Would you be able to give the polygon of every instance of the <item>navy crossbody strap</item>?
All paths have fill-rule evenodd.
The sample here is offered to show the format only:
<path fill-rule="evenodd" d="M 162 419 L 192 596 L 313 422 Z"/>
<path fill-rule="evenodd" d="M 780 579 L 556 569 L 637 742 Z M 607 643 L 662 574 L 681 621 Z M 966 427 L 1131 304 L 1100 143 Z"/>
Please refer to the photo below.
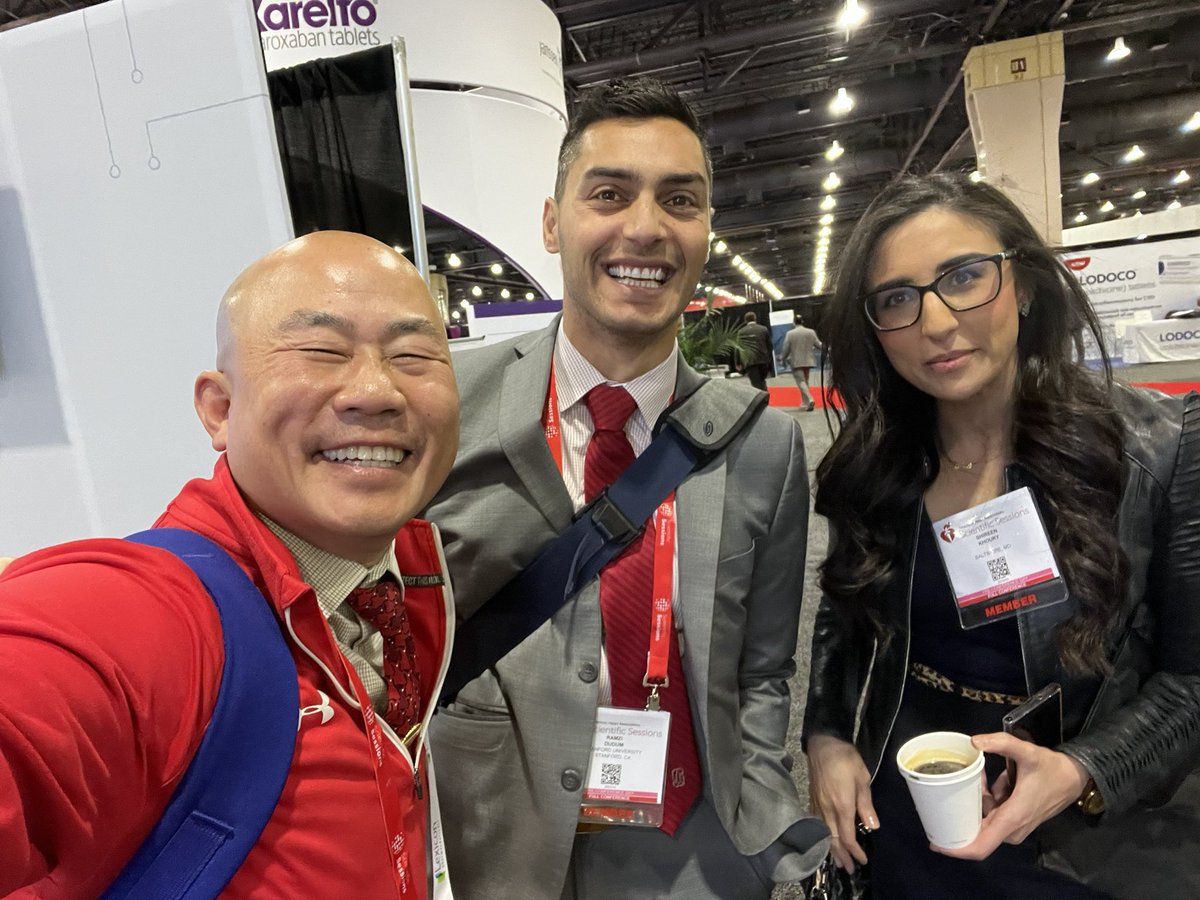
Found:
<path fill-rule="evenodd" d="M 171 551 L 194 570 L 214 600 L 220 617 L 224 643 L 224 665 L 217 699 L 206 732 L 189 767 L 156 826 L 103 896 L 104 900 L 161 900 L 214 898 L 225 888 L 256 842 L 275 809 L 290 767 L 296 739 L 299 703 L 296 667 L 269 604 L 239 566 L 215 543 L 193 532 L 176 529 L 153 529 L 132 535 L 127 539 Z"/>
<path fill-rule="evenodd" d="M 533 633 L 586 584 L 639 533 L 656 509 L 702 460 L 705 454 L 668 425 L 605 492 L 583 510 L 573 523 L 467 621 L 457 626 L 451 660 L 439 703 L 444 706 L 451 702 L 460 690 Z"/>

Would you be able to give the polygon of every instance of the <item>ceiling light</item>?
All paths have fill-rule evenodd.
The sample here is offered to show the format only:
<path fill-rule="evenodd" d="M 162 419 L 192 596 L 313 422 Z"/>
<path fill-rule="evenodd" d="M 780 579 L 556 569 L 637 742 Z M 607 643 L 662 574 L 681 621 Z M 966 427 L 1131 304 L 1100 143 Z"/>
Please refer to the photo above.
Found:
<path fill-rule="evenodd" d="M 973 183 L 980 183 L 983 179 L 983 175 L 977 170 L 973 170 L 969 176 L 969 180 Z"/>
<path fill-rule="evenodd" d="M 405 248 L 401 245 L 392 245 L 394 250 L 398 253 L 402 255 L 406 252 Z"/>
<path fill-rule="evenodd" d="M 837 20 L 838 27 L 845 30 L 849 30 L 854 28 L 861 24 L 867 17 L 867 11 L 860 6 L 857 0 L 847 0 Z"/>
<path fill-rule="evenodd" d="M 466 299 L 462 299 L 459 304 L 461 307 L 465 309 L 470 307 L 470 303 Z"/>
<path fill-rule="evenodd" d="M 723 254 L 728 251 L 728 245 L 722 240 L 717 240 L 713 247 L 714 253 Z"/>
<path fill-rule="evenodd" d="M 1136 200 L 1144 198 L 1148 194 L 1144 189 L 1140 189 L 1133 193 L 1131 198 Z"/>
<path fill-rule="evenodd" d="M 1082 223 L 1088 221 L 1088 217 L 1085 212 L 1081 211 L 1073 218 L 1076 223 Z"/>
<path fill-rule="evenodd" d="M 854 101 L 847 91 L 845 87 L 839 87 L 835 97 L 831 102 L 829 106 L 830 112 L 836 115 L 844 115 L 850 112 L 854 106 Z"/>
<path fill-rule="evenodd" d="M 1135 144 L 1126 152 L 1122 158 L 1123 161 L 1127 163 L 1134 162 L 1142 159 L 1145 155 L 1144 151 L 1139 146 Z"/>
<path fill-rule="evenodd" d="M 535 294 L 531 291 L 527 291 L 524 296 L 526 301 L 531 301 L 535 299 Z"/>
<path fill-rule="evenodd" d="M 1115 205 L 1110 201 L 1105 201 L 1105 203 L 1100 206 L 1100 212 L 1109 212 L 1113 210 Z"/>
<path fill-rule="evenodd" d="M 1144 240 L 1148 237 L 1148 233 L 1141 233 L 1136 236 L 1136 240 L 1140 241 Z"/>
<path fill-rule="evenodd" d="M 1100 177 L 1095 171 L 1084 174 L 1081 179 L 1081 183 L 1085 185 L 1090 185 L 1099 181 Z"/>
<path fill-rule="evenodd" d="M 456 253 L 451 253 L 447 258 L 447 262 L 451 268 L 459 268 L 463 263 Z"/>
<path fill-rule="evenodd" d="M 451 318 L 455 320 L 461 320 L 461 313 L 457 310 L 451 311 Z"/>
<path fill-rule="evenodd" d="M 822 184 L 823 188 L 828 192 L 836 190 L 841 185 L 841 180 L 836 172 L 830 172 L 823 181 Z"/>
<path fill-rule="evenodd" d="M 824 154 L 825 159 L 831 162 L 834 162 L 844 154 L 844 149 L 837 140 L 834 140 Z"/>
<path fill-rule="evenodd" d="M 827 213 L 822 215 L 818 223 L 824 226 L 833 224 L 834 220 L 834 215 Z"/>
<path fill-rule="evenodd" d="M 1131 50 L 1126 45 L 1123 37 L 1118 36 L 1115 40 L 1113 45 L 1106 57 L 1108 61 L 1112 62 L 1126 58 L 1131 54 Z"/>
<path fill-rule="evenodd" d="M 506 300 L 511 297 L 511 293 L 509 289 L 503 288 L 500 293 L 501 298 Z"/>
<path fill-rule="evenodd" d="M 827 194 L 820 204 L 820 209 L 827 211 L 834 209 L 836 206 L 836 199 L 831 194 Z"/>
<path fill-rule="evenodd" d="M 818 235 L 823 238 L 827 238 L 831 235 L 832 231 L 830 226 L 823 226 L 818 230 Z"/>
<path fill-rule="evenodd" d="M 503 268 L 499 262 L 491 264 L 490 268 L 490 272 L 494 275 L 498 276 L 503 274 Z"/>
<path fill-rule="evenodd" d="M 483 293 L 482 288 L 478 285 L 476 285 L 471 288 L 471 295 L 477 298 L 481 297 Z"/>
<path fill-rule="evenodd" d="M 1174 199 L 1165 209 L 1172 210 L 1181 208 L 1182 204 L 1178 199 Z"/>
<path fill-rule="evenodd" d="M 741 266 L 744 261 L 740 255 L 734 255 L 732 258 L 732 262 L 734 266 Z"/>
<path fill-rule="evenodd" d="M 1191 115 L 1193 116 L 1181 126 L 1180 130 L 1186 133 L 1194 132 L 1200 129 L 1200 110 Z"/>
<path fill-rule="evenodd" d="M 1172 179 L 1172 184 L 1181 184 L 1189 181 L 1191 176 L 1189 174 L 1186 170 L 1180 170 Z"/>

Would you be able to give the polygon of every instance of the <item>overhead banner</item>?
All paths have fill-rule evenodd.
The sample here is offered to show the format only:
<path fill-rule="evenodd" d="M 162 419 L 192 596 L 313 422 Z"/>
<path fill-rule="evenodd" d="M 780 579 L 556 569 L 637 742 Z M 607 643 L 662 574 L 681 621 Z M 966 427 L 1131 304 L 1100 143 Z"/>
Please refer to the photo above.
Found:
<path fill-rule="evenodd" d="M 1164 319 L 1172 311 L 1195 308 L 1200 300 L 1200 238 L 1185 238 L 1153 242 L 1145 241 L 1131 244 L 1062 254 L 1063 262 L 1074 274 L 1085 290 L 1101 322 L 1104 338 L 1110 354 L 1116 361 L 1131 362 L 1150 361 L 1153 355 L 1135 349 L 1129 326 Z M 1099 358 L 1098 349 L 1089 345 L 1088 358 Z"/>

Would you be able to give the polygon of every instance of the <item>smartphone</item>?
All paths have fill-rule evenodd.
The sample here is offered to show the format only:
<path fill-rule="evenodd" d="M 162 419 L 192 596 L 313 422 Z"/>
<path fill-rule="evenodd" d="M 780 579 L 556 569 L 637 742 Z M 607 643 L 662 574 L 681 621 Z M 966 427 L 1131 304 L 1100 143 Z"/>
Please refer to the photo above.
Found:
<path fill-rule="evenodd" d="M 1050 683 L 1032 695 L 1026 701 L 1003 716 L 1002 725 L 1004 732 L 1043 747 L 1055 747 L 1063 742 L 1062 721 L 1062 697 L 1060 684 Z M 1016 764 L 1010 757 L 1007 762 L 1010 790 L 1016 786 Z"/>

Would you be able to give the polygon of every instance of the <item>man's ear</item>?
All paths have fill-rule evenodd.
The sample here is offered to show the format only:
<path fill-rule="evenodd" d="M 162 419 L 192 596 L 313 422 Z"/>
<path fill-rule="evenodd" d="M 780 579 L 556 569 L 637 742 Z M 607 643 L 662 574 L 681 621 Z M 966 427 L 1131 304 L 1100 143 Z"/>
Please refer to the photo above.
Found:
<path fill-rule="evenodd" d="M 542 219 L 542 227 L 544 247 L 550 253 L 558 253 L 560 249 L 558 231 L 558 210 L 556 201 L 551 197 L 547 197 L 544 203 Z"/>
<path fill-rule="evenodd" d="M 194 388 L 194 406 L 205 429 L 210 436 L 213 449 L 220 453 L 227 449 L 228 425 L 231 402 L 231 386 L 227 375 L 220 371 L 204 371 L 197 377 Z"/>

